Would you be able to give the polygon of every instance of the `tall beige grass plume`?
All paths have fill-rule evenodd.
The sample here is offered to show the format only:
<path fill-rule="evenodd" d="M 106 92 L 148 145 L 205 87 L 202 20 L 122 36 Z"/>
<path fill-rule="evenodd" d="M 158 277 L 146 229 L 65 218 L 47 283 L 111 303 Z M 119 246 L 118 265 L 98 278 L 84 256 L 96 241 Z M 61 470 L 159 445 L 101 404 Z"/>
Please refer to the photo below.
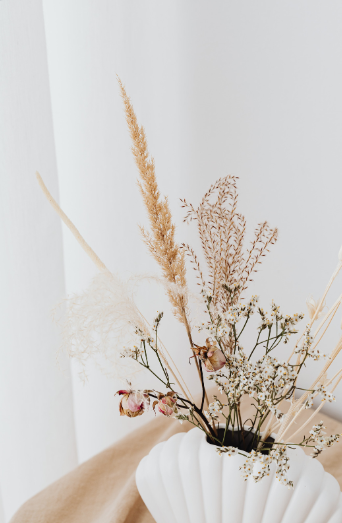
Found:
<path fill-rule="evenodd" d="M 161 197 L 156 179 L 154 158 L 149 155 L 144 127 L 138 124 L 137 118 L 131 102 L 119 77 L 117 77 L 124 105 L 126 120 L 132 141 L 132 151 L 139 173 L 138 185 L 148 214 L 150 225 L 150 233 L 140 226 L 143 239 L 150 252 L 161 268 L 164 279 L 176 287 L 167 289 L 168 298 L 173 308 L 173 312 L 178 321 L 184 324 L 191 348 L 193 346 L 188 307 L 188 291 L 186 279 L 185 254 L 175 240 L 175 226 L 173 222 L 167 197 Z M 195 357 L 195 362 L 203 390 L 202 406 L 204 400 L 209 404 L 203 381 L 203 374 L 200 363 Z"/>
<path fill-rule="evenodd" d="M 132 151 L 139 173 L 138 185 L 148 214 L 150 225 L 150 233 L 140 226 L 143 239 L 150 252 L 161 268 L 164 278 L 172 284 L 176 284 L 175 288 L 167 290 L 168 297 L 172 305 L 174 314 L 178 320 L 186 326 L 189 336 L 191 336 L 188 315 L 188 306 L 186 272 L 184 254 L 175 240 L 175 226 L 173 222 L 167 197 L 161 197 L 156 179 L 154 159 L 149 154 L 144 127 L 139 125 L 131 102 L 121 81 L 118 76 L 119 84 L 124 105 L 126 119 L 132 142 Z"/>

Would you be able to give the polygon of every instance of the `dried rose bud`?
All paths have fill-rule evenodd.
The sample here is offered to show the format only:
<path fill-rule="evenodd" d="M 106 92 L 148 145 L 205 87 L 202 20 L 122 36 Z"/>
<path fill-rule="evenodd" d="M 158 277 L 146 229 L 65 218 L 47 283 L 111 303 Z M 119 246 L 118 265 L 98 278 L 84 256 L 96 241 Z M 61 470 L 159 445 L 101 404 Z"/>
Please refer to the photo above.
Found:
<path fill-rule="evenodd" d="M 142 415 L 144 413 L 146 404 L 149 398 L 148 395 L 144 394 L 139 391 L 132 391 L 120 390 L 116 393 L 122 396 L 119 406 L 120 414 L 122 416 L 134 417 Z"/>
<path fill-rule="evenodd" d="M 205 369 L 209 372 L 213 372 L 220 370 L 226 363 L 226 359 L 222 351 L 216 346 L 215 348 L 211 348 L 208 352 L 207 354 L 207 358 L 204 362 Z"/>
<path fill-rule="evenodd" d="M 193 348 L 192 349 L 195 355 L 199 356 L 205 367 L 208 372 L 214 372 L 220 370 L 226 363 L 226 359 L 222 351 L 217 345 L 215 341 L 214 342 L 207 338 L 206 342 L 206 346 Z"/>
<path fill-rule="evenodd" d="M 169 392 L 166 396 L 162 395 L 159 395 L 159 401 L 155 401 L 153 404 L 153 408 L 154 410 L 157 405 L 158 410 L 164 415 L 168 417 L 175 413 L 177 413 L 178 409 L 177 408 L 177 397 L 173 392 Z"/>

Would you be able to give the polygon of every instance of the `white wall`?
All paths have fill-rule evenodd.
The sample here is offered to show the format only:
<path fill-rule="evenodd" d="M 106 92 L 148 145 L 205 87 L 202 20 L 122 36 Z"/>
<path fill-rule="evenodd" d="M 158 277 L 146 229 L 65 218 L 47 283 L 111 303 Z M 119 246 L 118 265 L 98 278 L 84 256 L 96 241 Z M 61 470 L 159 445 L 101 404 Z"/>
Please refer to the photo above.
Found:
<path fill-rule="evenodd" d="M 89 243 L 108 267 L 126 275 L 133 272 L 156 272 L 156 267 L 149 257 L 140 239 L 137 223 L 145 220 L 144 210 L 135 184 L 136 174 L 131 154 L 115 73 L 120 73 L 129 86 L 126 70 L 131 54 L 130 41 L 135 29 L 130 27 L 127 5 L 120 3 L 44 1 L 54 121 L 62 206 Z M 118 417 L 118 400 L 113 394 L 123 385 L 107 380 L 94 368 L 85 387 L 79 381 L 75 369 L 73 383 L 77 444 L 80 461 L 86 459 L 126 433 L 152 418 L 153 413 L 134 420 Z M 65 266 L 67 290 L 71 292 L 85 288 L 96 270 L 75 242 L 68 231 L 64 231 Z M 141 48 L 150 47 L 146 60 L 148 69 L 155 52 L 159 57 L 158 63 L 162 64 L 163 54 L 161 47 L 153 45 L 147 29 Z M 144 111 L 146 117 L 149 109 L 156 118 L 164 103 L 164 88 L 154 88 L 154 109 L 151 104 Z M 166 301 L 159 290 L 159 301 L 149 298 L 147 308 L 153 319 L 156 310 L 164 310 Z M 151 14 L 154 26 L 152 7 L 147 2 L 146 6 L 135 4 L 137 15 L 146 16 L 147 24 Z M 163 48 L 173 62 L 174 73 L 178 74 L 176 60 L 166 40 Z M 136 88 L 132 95 L 139 100 L 147 86 L 141 92 Z M 172 25 L 169 29 L 171 39 L 176 40 Z M 173 109 L 179 113 L 176 98 L 172 103 Z M 169 166 L 169 175 L 174 176 L 177 170 Z M 134 58 L 134 66 L 139 66 L 139 55 Z M 182 334 L 182 328 L 171 322 L 178 332 Z M 180 123 L 175 113 L 174 127 Z M 166 184 L 163 189 L 169 192 L 171 184 Z M 194 365 L 188 372 L 195 374 Z M 165 13 L 164 29 L 168 18 Z M 179 178 L 175 185 L 181 186 Z"/>
<path fill-rule="evenodd" d="M 341 197 L 342 82 L 341 31 L 342 6 L 340 2 L 298 1 L 228 2 L 224 0 L 187 2 L 176 0 L 160 2 L 153 0 L 123 2 L 110 0 L 44 0 L 53 113 L 62 206 L 109 268 L 123 273 L 157 271 L 139 237 L 137 223 L 146 223 L 146 216 L 135 183 L 137 173 L 130 154 L 130 144 L 115 76 L 120 75 L 132 99 L 140 121 L 146 129 L 151 151 L 155 157 L 160 187 L 169 197 L 173 214 L 178 224 L 178 238 L 198 245 L 194 231 L 181 224 L 182 212 L 177 198 L 184 197 L 196 204 L 212 182 L 229 173 L 239 176 L 240 209 L 247 217 L 250 234 L 258 222 L 266 219 L 280 228 L 280 239 L 261 269 L 250 291 L 259 293 L 265 307 L 273 297 L 288 313 L 305 309 L 305 298 L 312 293 L 318 298 L 337 262 L 337 253 L 342 242 Z M 129 420 L 117 417 L 117 401 L 112 397 L 118 385 L 107 381 L 94 370 L 85 389 L 78 383 L 75 371 L 73 381 L 77 439 L 80 459 L 85 459 L 149 418 Z M 67 292 L 82 290 L 96 271 L 69 233 L 63 232 Z M 169 315 L 164 324 L 164 335 L 193 386 L 197 387 L 197 374 L 186 364 L 189 353 L 182 329 Z M 165 300 L 154 289 L 143 296 L 148 313 L 163 309 L 169 313 Z M 341 401 L 327 410 L 335 416 L 342 418 Z M 336 323 L 335 339 L 340 333 Z"/>
<path fill-rule="evenodd" d="M 1 493 L 0 491 L 0 523 L 5 523 L 5 516 L 3 504 Z"/>
<path fill-rule="evenodd" d="M 64 373 L 56 366 L 56 352 L 59 345 L 59 336 L 51 322 L 50 309 L 65 295 L 61 225 L 42 196 L 35 179 L 35 169 L 42 171 L 53 193 L 58 197 L 58 186 L 48 77 L 42 7 L 40 0 L 11 0 L 0 2 L 0 266 L 0 329 L 1 335 L 0 358 L 0 479 L 4 514 L 7 521 L 22 503 L 77 464 L 70 374 L 68 361 L 61 360 Z"/>
<path fill-rule="evenodd" d="M 50 319 L 50 310 L 66 294 L 84 289 L 96 271 L 67 230 L 61 236 L 61 226 L 36 185 L 33 172 L 38 168 L 55 198 L 60 192 L 62 206 L 109 268 L 122 274 L 159 272 L 140 239 L 137 224 L 148 222 L 135 182 L 136 174 L 115 75 L 119 73 L 131 96 L 140 121 L 145 125 L 151 150 L 155 157 L 161 190 L 168 195 L 180 238 L 199 247 L 194 229 L 181 224 L 180 196 L 196 204 L 212 182 L 229 172 L 240 177 L 240 209 L 247 217 L 250 234 L 257 222 L 267 219 L 281 230 L 279 242 L 265 262 L 249 292 L 258 292 L 265 307 L 272 297 L 288 312 L 305 309 L 305 299 L 311 292 L 318 298 L 335 265 L 342 240 L 341 200 L 342 66 L 342 3 L 335 1 L 235 1 L 130 0 L 43 0 L 45 28 L 41 0 L 1 0 L 0 5 L 0 260 L 1 325 L 0 406 L 0 482 L 5 521 L 23 501 L 77 464 L 97 452 L 151 418 L 152 413 L 134 420 L 118 417 L 118 399 L 113 396 L 119 385 L 91 369 L 89 384 L 84 387 L 79 383 L 76 370 L 63 361 L 64 374 L 54 365 L 59 336 Z M 157 309 L 165 312 L 162 336 L 196 392 L 199 382 L 193 365 L 188 367 L 189 351 L 182 327 L 175 322 L 160 288 L 144 286 L 138 298 L 148 316 L 153 317 Z M 338 402 L 327 411 L 342 420 L 341 389 Z M 329 344 L 341 334 L 338 316 Z M 341 289 L 341 277 L 331 299 Z M 313 371 L 308 367 L 304 385 Z"/>

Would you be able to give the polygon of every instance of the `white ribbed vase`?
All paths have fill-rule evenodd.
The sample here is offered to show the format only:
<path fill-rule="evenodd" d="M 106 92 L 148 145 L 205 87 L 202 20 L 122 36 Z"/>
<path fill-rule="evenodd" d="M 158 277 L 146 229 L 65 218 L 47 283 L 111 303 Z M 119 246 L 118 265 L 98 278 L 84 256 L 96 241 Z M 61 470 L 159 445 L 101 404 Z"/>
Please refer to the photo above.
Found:
<path fill-rule="evenodd" d="M 226 455 L 218 456 L 214 446 L 207 443 L 205 433 L 195 428 L 186 433 L 179 433 L 171 437 L 168 441 L 157 444 L 141 461 L 136 471 L 136 482 L 140 495 L 157 523 L 342 523 L 342 496 L 339 485 L 335 478 L 324 471 L 323 467 L 318 461 L 307 456 L 302 449 L 289 450 L 290 462 L 289 478 L 294 481 L 294 489 L 288 489 L 275 479 L 275 469 L 274 464 L 270 476 L 256 483 L 250 478 L 246 481 L 242 480 L 239 468 L 245 459 L 240 455 L 230 457 Z"/>

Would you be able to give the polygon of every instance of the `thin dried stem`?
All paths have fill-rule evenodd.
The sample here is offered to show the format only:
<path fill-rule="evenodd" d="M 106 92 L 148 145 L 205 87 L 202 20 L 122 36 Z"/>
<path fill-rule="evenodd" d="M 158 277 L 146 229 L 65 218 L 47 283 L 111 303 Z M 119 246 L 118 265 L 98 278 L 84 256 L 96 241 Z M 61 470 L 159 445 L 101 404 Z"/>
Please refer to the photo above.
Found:
<path fill-rule="evenodd" d="M 85 241 L 75 226 L 62 210 L 50 193 L 47 188 L 39 173 L 36 171 L 36 177 L 39 184 L 44 194 L 50 203 L 53 208 L 71 232 L 78 242 L 82 248 L 90 258 L 101 271 L 107 271 L 106 267 L 97 255 Z"/>
<path fill-rule="evenodd" d="M 270 417 L 263 433 L 261 440 L 260 439 L 260 444 L 267 440 L 267 438 L 271 435 L 272 431 L 272 422 L 273 424 L 274 415 L 271 413 Z"/>
<path fill-rule="evenodd" d="M 326 400 L 324 400 L 308 419 L 301 426 L 297 431 L 290 436 L 287 441 L 289 442 L 293 441 L 293 438 L 306 427 L 324 406 L 326 402 Z M 332 393 L 334 391 L 342 379 L 341 375 L 331 390 Z M 292 426 L 292 424 L 295 420 L 291 423 Z M 288 429 L 291 426 L 289 425 Z"/>
<path fill-rule="evenodd" d="M 277 436 L 279 440 L 283 438 L 287 432 L 290 427 L 298 416 L 304 409 L 304 404 L 310 394 L 310 390 L 313 390 L 326 374 L 329 368 L 339 353 L 342 349 L 342 336 L 338 342 L 335 348 L 330 355 L 329 359 L 323 367 L 314 381 L 309 388 L 298 400 L 294 401 L 285 417 L 280 430 Z M 332 390 L 336 388 L 337 384 L 336 383 Z"/>
<path fill-rule="evenodd" d="M 324 317 L 318 327 L 314 335 L 315 338 L 318 333 L 332 313 L 334 316 L 342 300 L 342 294 L 340 296 Z M 287 361 L 290 361 L 299 345 L 299 344 L 303 337 L 306 329 L 305 329 L 300 336 L 297 341 Z M 333 281 L 336 277 L 342 265 L 339 265 L 336 270 L 334 274 L 334 278 L 331 279 L 323 296 L 326 297 L 327 293 L 331 286 Z M 309 323 L 310 329 L 316 318 L 317 312 L 320 308 L 320 307 L 323 302 L 323 298 L 319 303 L 316 310 L 315 314 Z"/>
<path fill-rule="evenodd" d="M 322 306 L 325 301 L 325 299 L 334 281 L 342 267 L 342 262 L 339 262 L 329 282 L 321 299 L 317 307 L 314 315 L 310 322 L 311 326 L 315 320 L 318 313 Z"/>
<path fill-rule="evenodd" d="M 340 295 L 323 319 L 317 328 L 315 332 L 314 337 L 316 337 L 321 329 L 332 313 L 335 314 L 336 311 L 341 304 L 342 300 L 342 295 Z"/>

